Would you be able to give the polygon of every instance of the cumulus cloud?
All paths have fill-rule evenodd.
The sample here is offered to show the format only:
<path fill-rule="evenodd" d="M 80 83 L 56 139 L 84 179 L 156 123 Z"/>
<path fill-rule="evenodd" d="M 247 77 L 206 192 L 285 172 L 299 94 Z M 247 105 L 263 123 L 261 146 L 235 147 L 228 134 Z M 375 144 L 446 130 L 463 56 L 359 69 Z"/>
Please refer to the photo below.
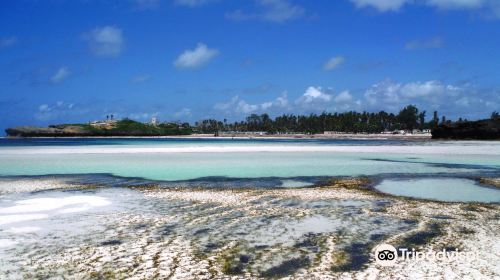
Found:
<path fill-rule="evenodd" d="M 353 101 L 353 97 L 348 90 L 342 92 L 334 98 L 334 101 L 337 103 L 348 103 Z"/>
<path fill-rule="evenodd" d="M 50 80 L 53 84 L 57 84 L 60 83 L 70 76 L 71 73 L 67 67 L 61 67 L 51 76 Z"/>
<path fill-rule="evenodd" d="M 302 7 L 291 2 L 287 0 L 256 0 L 256 3 L 260 10 L 259 12 L 255 13 L 246 12 L 241 10 L 237 10 L 227 14 L 226 15 L 227 18 L 240 21 L 245 20 L 258 20 L 274 22 L 281 23 L 291 20 L 297 19 L 303 16 L 305 11 Z"/>
<path fill-rule="evenodd" d="M 327 93 L 320 87 L 309 86 L 301 97 L 297 99 L 295 103 L 298 105 L 306 105 L 317 102 L 328 102 L 332 99 L 332 95 L 331 95 Z"/>
<path fill-rule="evenodd" d="M 443 41 L 441 37 L 435 37 L 425 40 L 414 40 L 407 43 L 406 42 L 405 49 L 408 50 L 431 49 L 434 48 L 441 48 L 443 44 Z"/>
<path fill-rule="evenodd" d="M 262 109 L 265 110 L 273 108 L 288 108 L 289 106 L 288 95 L 287 91 L 284 91 L 281 95 L 274 100 L 272 101 L 262 103 L 261 106 Z"/>
<path fill-rule="evenodd" d="M 256 111 L 260 108 L 259 104 L 251 104 L 242 99 L 241 100 L 239 96 L 233 96 L 230 101 L 225 103 L 218 103 L 213 107 L 218 110 L 225 111 L 226 113 L 247 114 L 252 113 Z"/>
<path fill-rule="evenodd" d="M 174 63 L 175 67 L 183 69 L 192 69 L 199 68 L 207 64 L 211 60 L 219 54 L 219 51 L 216 49 L 212 49 L 208 48 L 205 44 L 199 43 L 195 49 L 191 50 L 187 50 L 178 56 Z"/>
<path fill-rule="evenodd" d="M 418 104 L 423 105 L 426 107 L 437 108 L 443 105 L 448 105 L 451 100 L 455 100 L 461 96 L 466 92 L 466 88 L 452 85 L 448 85 L 441 82 L 433 80 L 423 82 L 395 83 L 390 80 L 386 80 L 373 85 L 365 91 L 364 96 L 366 102 L 366 106 L 370 108 L 376 108 L 394 111 L 407 104 Z"/>
<path fill-rule="evenodd" d="M 272 115 L 276 115 L 289 112 L 297 114 L 305 114 L 327 112 L 343 112 L 352 110 L 373 112 L 381 110 L 394 113 L 398 113 L 400 109 L 409 104 L 415 104 L 420 109 L 429 112 L 436 110 L 450 117 L 467 117 L 476 118 L 485 116 L 485 112 L 490 113 L 500 107 L 500 89 L 482 89 L 470 84 L 461 84 L 457 85 L 444 83 L 437 80 L 419 81 L 400 83 L 387 79 L 363 89 L 354 91 L 344 90 L 337 94 L 332 89 L 311 86 L 293 102 L 288 102 L 288 92 L 284 93 L 276 99 L 265 102 L 248 102 L 235 95 L 229 102 L 219 103 L 213 107 L 217 110 L 222 111 L 228 116 L 243 117 L 253 113 L 268 113 Z"/>
<path fill-rule="evenodd" d="M 266 113 L 274 111 L 284 111 L 289 108 L 288 93 L 285 91 L 279 96 L 275 99 L 270 101 L 266 101 L 261 103 L 256 103 L 252 104 L 242 99 L 237 95 L 231 98 L 230 102 L 224 102 L 215 104 L 214 109 L 221 111 L 227 114 L 244 115 L 252 113 Z"/>
<path fill-rule="evenodd" d="M 443 10 L 455 10 L 459 9 L 464 10 L 471 10 L 480 11 L 490 16 L 500 18 L 500 1 L 496 0 L 349 0 L 359 8 L 364 8 L 371 7 L 381 12 L 396 11 L 400 10 L 403 6 L 413 4 L 426 6 Z"/>
<path fill-rule="evenodd" d="M 120 55 L 123 49 L 124 39 L 122 34 L 122 30 L 116 27 L 109 26 L 102 27 L 96 28 L 84 34 L 83 38 L 88 42 L 90 50 L 97 56 L 106 57 L 115 57 Z"/>
<path fill-rule="evenodd" d="M 4 38 L 0 38 L 0 49 L 3 48 L 7 48 L 12 46 L 16 44 L 18 41 L 17 37 L 6 37 Z"/>
<path fill-rule="evenodd" d="M 257 103 L 248 102 L 238 96 L 234 96 L 230 101 L 215 104 L 214 108 L 228 115 L 239 116 L 245 116 L 254 113 L 269 113 L 272 115 L 280 114 L 288 112 L 308 114 L 311 113 L 319 113 L 323 111 L 342 111 L 359 109 L 361 105 L 361 101 L 357 99 L 347 90 L 335 95 L 331 89 L 323 89 L 320 87 L 309 86 L 304 93 L 292 102 L 289 101 L 287 90 L 276 98 L 268 101 Z"/>
<path fill-rule="evenodd" d="M 329 59 L 323 66 L 323 70 L 326 71 L 330 71 L 336 68 L 345 61 L 344 57 L 340 56 L 336 56 Z"/>

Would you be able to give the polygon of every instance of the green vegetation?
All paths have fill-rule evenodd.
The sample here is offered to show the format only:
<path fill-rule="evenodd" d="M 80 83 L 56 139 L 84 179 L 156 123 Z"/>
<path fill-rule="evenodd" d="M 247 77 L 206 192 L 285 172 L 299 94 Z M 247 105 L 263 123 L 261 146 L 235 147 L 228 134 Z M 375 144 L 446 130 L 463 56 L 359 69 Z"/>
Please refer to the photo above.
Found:
<path fill-rule="evenodd" d="M 218 121 L 214 119 L 208 119 L 195 123 L 196 131 L 204 133 L 214 133 L 217 131 L 226 131 L 253 132 L 257 131 L 269 133 L 307 133 L 311 134 L 322 133 L 326 131 L 332 131 L 352 133 L 379 133 L 385 131 L 421 129 L 433 128 L 433 121 L 425 123 L 425 111 L 421 112 L 414 105 L 409 105 L 401 110 L 398 115 L 381 111 L 377 113 L 361 112 L 330 113 L 324 112 L 319 115 L 314 114 L 308 115 L 302 115 L 284 114 L 273 119 L 267 114 L 258 115 L 254 114 L 247 117 L 245 121 L 230 123 Z"/>
<path fill-rule="evenodd" d="M 261 132 L 271 134 L 295 133 L 316 134 L 321 134 L 329 131 L 343 133 L 369 133 L 394 132 L 400 130 L 411 131 L 415 129 L 432 129 L 432 138 L 467 139 L 500 139 L 500 116 L 498 112 L 493 112 L 489 120 L 469 121 L 459 118 L 455 123 L 441 115 L 441 122 L 437 111 L 433 112 L 431 121 L 425 122 L 426 111 L 420 111 L 415 105 L 408 105 L 396 114 L 381 111 L 377 113 L 364 112 L 360 113 L 353 111 L 342 113 L 329 113 L 302 115 L 284 114 L 273 119 L 267 114 L 252 114 L 243 121 L 228 123 L 226 119 L 220 121 L 213 119 L 206 119 L 195 123 L 194 128 L 188 123 L 179 124 L 175 123 L 147 124 L 127 119 L 115 121 L 107 115 L 107 120 L 99 123 L 87 124 L 70 124 L 52 125 L 46 128 L 24 126 L 6 129 L 7 135 L 17 137 L 52 137 L 105 136 L 155 136 L 188 135 L 194 133 L 204 133 L 217 135 L 221 132 L 243 133 L 248 132 Z"/>
<path fill-rule="evenodd" d="M 491 140 L 500 139 L 500 118 L 498 117 L 498 113 L 494 112 L 491 117 L 491 119 L 475 121 L 467 121 L 447 122 L 432 130 L 432 139 L 468 139 Z"/>
<path fill-rule="evenodd" d="M 159 136 L 182 135 L 188 135 L 192 133 L 192 129 L 187 123 L 179 125 L 174 123 L 163 123 L 156 125 L 142 123 L 128 119 L 117 121 L 107 122 L 102 125 L 82 124 L 71 124 L 53 125 L 46 128 L 25 126 L 23 127 L 10 128 L 6 130 L 7 135 L 18 137 L 68 137 L 91 136 Z"/>
<path fill-rule="evenodd" d="M 189 124 L 178 125 L 174 123 L 163 123 L 156 125 L 146 124 L 135 121 L 129 119 L 125 119 L 117 122 L 115 127 L 110 129 L 101 129 L 92 127 L 94 133 L 105 136 L 157 136 L 180 135 L 188 135 L 192 133 L 192 131 Z"/>
<path fill-rule="evenodd" d="M 213 119 L 203 120 L 195 124 L 195 130 L 200 133 L 207 133 L 216 134 L 220 132 L 262 132 L 270 134 L 296 133 L 315 134 L 321 134 L 329 131 L 347 133 L 380 133 L 386 131 L 392 132 L 400 130 L 411 131 L 415 129 L 431 129 L 433 138 L 466 139 L 500 139 L 500 116 L 499 112 L 493 112 L 489 120 L 471 121 L 460 118 L 454 122 L 446 118 L 446 116 L 441 116 L 441 122 L 437 111 L 433 112 L 432 119 L 426 122 L 426 111 L 420 111 L 415 105 L 408 105 L 396 114 L 381 111 L 377 113 L 361 112 L 329 113 L 302 115 L 284 114 L 273 119 L 267 114 L 258 115 L 253 113 L 243 121 L 228 123 L 225 118 L 223 122 Z"/>

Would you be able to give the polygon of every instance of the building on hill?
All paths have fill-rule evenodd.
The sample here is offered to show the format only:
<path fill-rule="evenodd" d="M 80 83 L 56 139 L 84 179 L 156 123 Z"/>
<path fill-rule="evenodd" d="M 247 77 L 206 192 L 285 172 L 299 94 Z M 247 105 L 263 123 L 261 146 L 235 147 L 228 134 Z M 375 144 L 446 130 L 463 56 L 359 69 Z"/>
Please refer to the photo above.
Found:
<path fill-rule="evenodd" d="M 158 121 L 156 117 L 152 117 L 151 120 L 150 124 L 155 126 L 158 125 Z"/>
<path fill-rule="evenodd" d="M 97 120 L 89 122 L 89 123 L 92 127 L 108 129 L 112 128 L 116 126 L 117 120 L 109 119 L 109 118 L 106 120 Z"/>

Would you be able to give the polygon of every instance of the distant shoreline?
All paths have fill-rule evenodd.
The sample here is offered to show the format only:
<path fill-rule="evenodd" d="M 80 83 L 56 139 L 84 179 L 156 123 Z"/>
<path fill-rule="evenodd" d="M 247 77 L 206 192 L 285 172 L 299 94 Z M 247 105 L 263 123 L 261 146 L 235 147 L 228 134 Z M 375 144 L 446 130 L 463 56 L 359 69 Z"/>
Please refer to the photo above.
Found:
<path fill-rule="evenodd" d="M 17 137 L 7 136 L 1 138 L 8 139 L 321 139 L 344 140 L 431 140 L 431 134 L 407 134 L 403 135 L 399 134 L 315 134 L 311 135 L 305 134 L 283 134 L 271 135 L 249 134 L 221 134 L 217 137 L 212 134 L 193 134 L 189 135 L 165 136 L 55 136 L 47 137 L 49 136 L 31 137 Z"/>

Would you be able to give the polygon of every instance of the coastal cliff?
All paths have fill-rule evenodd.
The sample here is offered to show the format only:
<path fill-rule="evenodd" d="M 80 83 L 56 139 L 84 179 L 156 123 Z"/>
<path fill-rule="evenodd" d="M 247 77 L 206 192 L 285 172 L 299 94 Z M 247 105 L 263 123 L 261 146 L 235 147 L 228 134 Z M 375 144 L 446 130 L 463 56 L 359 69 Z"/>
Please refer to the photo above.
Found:
<path fill-rule="evenodd" d="M 192 133 L 192 131 L 189 125 L 179 125 L 171 123 L 164 123 L 156 125 L 142 123 L 127 119 L 118 121 L 108 122 L 100 124 L 69 124 L 53 125 L 46 127 L 23 126 L 5 129 L 6 133 L 9 137 L 79 137 L 102 136 L 159 136 L 182 135 L 188 135 Z"/>
<path fill-rule="evenodd" d="M 458 122 L 443 124 L 437 127 L 431 131 L 432 137 L 434 139 L 454 139 L 458 140 L 462 139 L 491 140 L 495 140 L 500 139 L 500 119 L 484 119 L 486 120 L 470 121 Z"/>

